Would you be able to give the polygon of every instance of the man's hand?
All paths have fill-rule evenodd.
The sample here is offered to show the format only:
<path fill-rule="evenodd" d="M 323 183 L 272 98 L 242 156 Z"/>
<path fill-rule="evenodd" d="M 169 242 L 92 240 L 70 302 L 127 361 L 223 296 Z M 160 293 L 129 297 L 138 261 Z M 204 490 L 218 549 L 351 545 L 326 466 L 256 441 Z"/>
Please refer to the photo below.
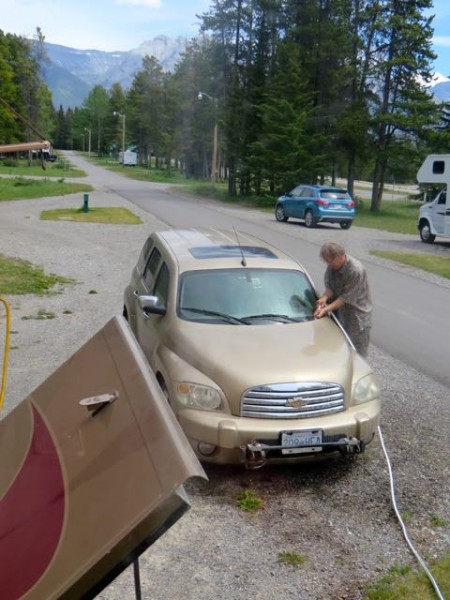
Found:
<path fill-rule="evenodd" d="M 316 303 L 316 308 L 314 313 L 314 317 L 317 318 L 321 318 L 325 316 L 328 312 L 327 306 L 325 302 L 321 299 L 319 299 Z"/>

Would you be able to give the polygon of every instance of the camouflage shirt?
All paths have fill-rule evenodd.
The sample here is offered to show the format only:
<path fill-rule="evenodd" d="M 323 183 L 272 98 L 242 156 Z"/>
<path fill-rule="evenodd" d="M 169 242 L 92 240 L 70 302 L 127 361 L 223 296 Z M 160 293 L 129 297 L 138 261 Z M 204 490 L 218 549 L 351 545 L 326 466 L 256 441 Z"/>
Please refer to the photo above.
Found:
<path fill-rule="evenodd" d="M 333 301 L 339 298 L 344 302 L 344 306 L 337 311 L 337 315 L 345 329 L 350 331 L 356 329 L 363 330 L 371 327 L 372 305 L 367 275 L 364 267 L 358 260 L 349 255 L 346 255 L 346 260 L 343 266 L 338 270 L 327 267 L 324 278 L 326 288 L 332 291 L 333 295 L 330 301 Z"/>

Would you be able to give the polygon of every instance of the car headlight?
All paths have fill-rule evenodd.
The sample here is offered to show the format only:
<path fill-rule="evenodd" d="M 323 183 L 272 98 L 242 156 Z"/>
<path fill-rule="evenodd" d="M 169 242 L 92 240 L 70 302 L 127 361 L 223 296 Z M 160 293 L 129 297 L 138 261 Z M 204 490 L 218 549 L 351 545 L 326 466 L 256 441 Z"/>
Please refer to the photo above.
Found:
<path fill-rule="evenodd" d="M 373 400 L 377 399 L 379 396 L 379 389 L 375 375 L 373 373 L 360 379 L 355 386 L 354 397 L 355 404 L 361 404 Z"/>
<path fill-rule="evenodd" d="M 207 410 L 216 410 L 222 408 L 222 401 L 219 392 L 212 388 L 207 386 L 189 383 L 179 383 L 176 388 L 177 399 L 180 404 L 188 408 L 193 408 Z"/>

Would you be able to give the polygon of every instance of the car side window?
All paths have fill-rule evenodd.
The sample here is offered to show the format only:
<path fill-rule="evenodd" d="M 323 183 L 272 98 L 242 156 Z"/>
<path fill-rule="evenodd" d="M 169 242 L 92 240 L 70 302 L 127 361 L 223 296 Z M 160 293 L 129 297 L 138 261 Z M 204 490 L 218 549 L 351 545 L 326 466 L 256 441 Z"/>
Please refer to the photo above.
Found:
<path fill-rule="evenodd" d="M 143 278 L 144 283 L 148 291 L 151 291 L 154 281 L 155 274 L 160 263 L 161 259 L 161 253 L 157 248 L 153 248 L 146 266 L 144 271 Z"/>
<path fill-rule="evenodd" d="M 169 287 L 169 281 L 170 277 L 169 274 L 169 270 L 166 264 L 167 263 L 163 263 L 159 271 L 158 275 L 156 279 L 155 286 L 152 294 L 158 298 L 158 304 L 162 305 L 167 306 L 168 295 Z"/>
<path fill-rule="evenodd" d="M 145 243 L 138 260 L 137 267 L 140 273 L 142 273 L 143 272 L 152 247 L 153 245 L 153 240 L 150 238 L 148 238 Z"/>
<path fill-rule="evenodd" d="M 443 191 L 440 196 L 438 202 L 438 204 L 446 204 L 446 191 Z"/>
<path fill-rule="evenodd" d="M 291 195 L 294 196 L 301 196 L 302 194 L 303 189 L 302 186 L 298 186 L 292 190 Z"/>
<path fill-rule="evenodd" d="M 314 191 L 311 189 L 306 188 L 306 189 L 303 190 L 303 196 L 309 198 L 315 197 L 314 196 Z"/>

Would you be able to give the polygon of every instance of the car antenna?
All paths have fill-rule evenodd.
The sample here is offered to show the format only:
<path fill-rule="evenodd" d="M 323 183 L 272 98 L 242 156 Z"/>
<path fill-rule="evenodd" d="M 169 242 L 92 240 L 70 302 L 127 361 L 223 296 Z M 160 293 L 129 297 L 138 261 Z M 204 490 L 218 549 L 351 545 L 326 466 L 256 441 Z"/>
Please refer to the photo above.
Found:
<path fill-rule="evenodd" d="M 242 258 L 241 263 L 241 265 L 245 267 L 247 265 L 244 254 L 243 249 L 240 243 L 239 237 L 235 227 L 233 225 L 233 230 L 234 230 L 238 245 L 240 249 Z"/>

